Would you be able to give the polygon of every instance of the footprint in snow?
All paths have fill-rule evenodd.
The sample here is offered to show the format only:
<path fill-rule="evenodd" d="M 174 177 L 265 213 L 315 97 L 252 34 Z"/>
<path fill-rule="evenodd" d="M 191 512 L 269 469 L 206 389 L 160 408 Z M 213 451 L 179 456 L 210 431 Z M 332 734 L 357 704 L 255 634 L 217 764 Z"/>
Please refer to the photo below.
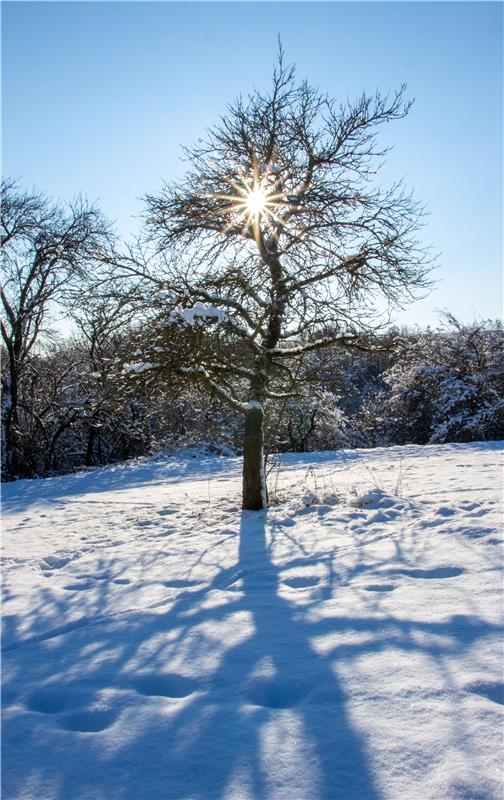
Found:
<path fill-rule="evenodd" d="M 58 724 L 64 729 L 77 732 L 99 732 L 112 725 L 118 715 L 118 711 L 108 708 L 92 707 L 77 709 L 71 707 L 84 700 L 82 689 L 73 690 L 62 688 L 48 688 L 35 689 L 27 698 L 25 704 L 28 709 L 37 713 L 52 715 L 58 715 Z M 88 694 L 87 701 L 91 700 Z"/>
<path fill-rule="evenodd" d="M 300 588 L 307 588 L 315 586 L 319 584 L 319 578 L 315 576 L 308 576 L 304 577 L 300 576 L 299 577 L 295 577 L 283 579 L 282 583 L 290 587 L 295 589 Z"/>
<path fill-rule="evenodd" d="M 101 548 L 112 547 L 117 547 L 125 543 L 125 540 L 115 539 L 117 540 L 107 539 L 102 539 L 91 542 L 93 544 L 100 545 Z M 88 548 L 91 549 L 93 548 Z"/>
<path fill-rule="evenodd" d="M 152 539 L 161 538 L 165 538 L 173 534 L 174 530 L 173 528 L 169 528 L 171 529 L 163 530 L 158 533 L 152 534 L 150 538 Z"/>
<path fill-rule="evenodd" d="M 378 511 L 368 518 L 367 523 L 369 525 L 382 522 L 386 522 L 390 519 L 385 512 Z"/>
<path fill-rule="evenodd" d="M 419 527 L 423 529 L 428 528 L 432 528 L 444 525 L 445 523 L 444 519 L 440 518 L 442 519 L 435 519 L 425 520 L 421 522 L 420 521 Z"/>
<path fill-rule="evenodd" d="M 181 579 L 172 579 L 174 580 L 163 581 L 162 583 L 165 587 L 172 588 L 187 588 L 198 584 L 202 582 L 201 581 Z"/>
<path fill-rule="evenodd" d="M 380 592 L 389 592 L 395 590 L 396 587 L 392 584 L 382 583 L 384 584 L 370 584 L 364 587 L 365 591 Z"/>
<path fill-rule="evenodd" d="M 487 513 L 487 509 L 483 508 L 479 508 L 479 509 L 472 512 L 467 513 L 466 516 L 469 518 L 479 518 L 486 515 Z"/>
<path fill-rule="evenodd" d="M 84 582 L 80 583 L 67 584 L 63 587 L 65 590 L 74 591 L 85 591 L 94 588 L 94 584 L 91 582 Z"/>
<path fill-rule="evenodd" d="M 41 558 L 39 564 L 40 569 L 45 572 L 56 569 L 60 569 L 64 567 L 73 560 L 80 556 L 76 553 L 67 554 L 55 553 Z"/>
<path fill-rule="evenodd" d="M 39 713 L 50 714 L 57 714 L 64 710 L 68 705 L 70 701 L 69 695 L 64 691 L 60 689 L 54 689 L 49 688 L 36 690 L 28 696 L 25 704 L 28 709 Z"/>
<path fill-rule="evenodd" d="M 455 577 L 460 575 L 464 572 L 463 568 L 451 566 L 444 566 L 446 567 L 441 567 L 429 569 L 402 569 L 394 570 L 394 574 L 399 574 L 414 578 L 427 579 L 441 579 Z"/>
<path fill-rule="evenodd" d="M 459 532 L 468 538 L 477 539 L 485 537 L 486 535 L 494 533 L 494 529 L 486 527 L 470 527 L 466 528 L 460 528 Z"/>
<path fill-rule="evenodd" d="M 460 502 L 460 507 L 465 511 L 472 511 L 475 509 L 479 508 L 480 504 L 476 502 L 464 501 Z"/>
<path fill-rule="evenodd" d="M 453 516 L 455 513 L 455 509 L 447 506 L 442 506 L 437 509 L 436 510 L 435 512 L 438 516 L 447 517 Z"/>
<path fill-rule="evenodd" d="M 280 681 L 274 678 L 268 677 L 258 677 L 249 681 L 245 694 L 246 699 L 254 705 L 272 708 L 287 708 L 296 705 L 308 692 L 310 687 L 306 684 L 300 681 Z"/>
<path fill-rule="evenodd" d="M 495 703 L 504 705 L 504 683 L 498 681 L 494 682 L 475 682 L 465 687 L 465 690 L 482 696 Z"/>
<path fill-rule="evenodd" d="M 195 692 L 198 688 L 198 682 L 195 680 L 176 673 L 162 675 L 152 674 L 137 677 L 128 682 L 127 686 L 142 695 L 158 697 L 179 698 L 185 697 Z"/>
<path fill-rule="evenodd" d="M 111 726 L 115 721 L 117 717 L 117 712 L 108 708 L 106 709 L 98 709 L 82 710 L 70 713 L 60 718 L 59 722 L 62 727 L 67 730 L 76 732 L 93 733 L 99 732 Z"/>

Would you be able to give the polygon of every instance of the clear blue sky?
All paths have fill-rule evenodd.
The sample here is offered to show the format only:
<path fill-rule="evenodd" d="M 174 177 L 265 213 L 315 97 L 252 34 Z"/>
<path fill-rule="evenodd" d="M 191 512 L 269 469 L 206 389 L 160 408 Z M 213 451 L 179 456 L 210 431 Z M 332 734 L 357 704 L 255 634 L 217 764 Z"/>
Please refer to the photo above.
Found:
<path fill-rule="evenodd" d="M 79 191 L 98 202 L 124 237 L 137 228 L 143 194 L 156 191 L 163 181 L 183 174 L 180 145 L 193 143 L 239 93 L 268 86 L 276 51 L 276 36 L 280 32 L 288 59 L 297 63 L 298 73 L 332 95 L 343 99 L 368 91 L 392 89 L 405 81 L 415 104 L 409 117 L 388 127 L 386 140 L 395 145 L 383 174 L 385 183 L 402 175 L 431 212 L 423 238 L 441 252 L 438 285 L 431 295 L 396 316 L 401 323 L 425 325 L 437 322 L 436 309 L 447 307 L 466 322 L 477 316 L 500 317 L 502 305 L 502 12 L 500 3 L 304 2 L 257 3 L 71 2 L 3 2 L 2 7 L 3 68 L 3 173 L 66 201 Z"/>

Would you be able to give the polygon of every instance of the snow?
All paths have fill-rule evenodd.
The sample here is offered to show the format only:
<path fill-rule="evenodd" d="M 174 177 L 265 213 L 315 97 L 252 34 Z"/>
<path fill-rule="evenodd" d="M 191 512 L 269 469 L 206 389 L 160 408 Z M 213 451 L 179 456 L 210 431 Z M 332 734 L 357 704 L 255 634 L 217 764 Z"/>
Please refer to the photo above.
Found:
<path fill-rule="evenodd" d="M 239 511 L 241 460 L 205 456 L 147 459 L 74 475 L 4 484 L 3 653 L 3 797 L 10 800 L 411 800 L 497 800 L 502 794 L 500 739 L 503 684 L 501 653 L 501 477 L 503 444 L 490 442 L 281 456 L 281 467 L 269 474 L 272 506 L 267 513 Z"/>
<path fill-rule="evenodd" d="M 172 324 L 178 322 L 182 322 L 190 326 L 201 325 L 204 321 L 208 320 L 216 322 L 222 322 L 228 320 L 228 311 L 224 308 L 214 306 L 197 301 L 192 306 L 187 308 L 177 307 L 171 313 L 168 319 L 168 324 Z"/>
<path fill-rule="evenodd" d="M 156 369 L 159 365 L 149 362 L 137 362 L 133 363 L 125 363 L 123 366 L 123 371 L 128 372 L 141 373 L 152 369 Z"/>
<path fill-rule="evenodd" d="M 253 401 L 247 401 L 249 402 L 243 404 L 244 408 L 246 408 L 249 410 L 258 410 L 262 411 L 263 409 L 263 404 L 262 402 L 255 400 L 251 400 Z"/>

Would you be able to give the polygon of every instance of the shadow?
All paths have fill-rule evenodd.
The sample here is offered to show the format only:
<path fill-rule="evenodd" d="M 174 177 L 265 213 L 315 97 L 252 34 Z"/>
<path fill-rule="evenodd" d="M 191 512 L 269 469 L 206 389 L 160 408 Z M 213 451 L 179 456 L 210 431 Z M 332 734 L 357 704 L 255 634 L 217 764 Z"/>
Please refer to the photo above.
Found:
<path fill-rule="evenodd" d="M 193 481 L 203 481 L 223 475 L 227 477 L 241 470 L 241 459 L 215 456 L 201 457 L 191 459 L 161 456 L 129 461 L 103 467 L 95 467 L 69 474 L 39 479 L 25 479 L 1 484 L 2 506 L 5 512 L 27 512 L 33 503 L 39 504 L 64 502 L 67 497 L 71 499 L 76 495 L 93 494 L 138 488 L 146 489 L 164 484 L 182 483 L 189 479 Z"/>
<path fill-rule="evenodd" d="M 249 663 L 243 676 L 247 699 L 270 712 L 276 708 L 289 708 L 296 717 L 306 755 L 307 769 L 311 763 L 312 782 L 316 787 L 315 796 L 319 798 L 377 798 L 381 796 L 374 784 L 364 743 L 349 721 L 345 695 L 330 662 L 316 653 L 310 643 L 313 633 L 312 626 L 303 619 L 298 607 L 282 597 L 279 590 L 281 570 L 272 563 L 266 540 L 265 514 L 249 516 L 243 514 L 240 535 L 239 559 L 243 577 L 244 603 L 254 622 L 255 638 L 244 645 Z M 269 666 L 266 675 L 254 671 L 262 662 Z M 298 797 L 303 797 L 303 789 L 298 787 Z M 291 786 L 291 796 L 295 797 L 296 788 Z"/>
<path fill-rule="evenodd" d="M 26 671 L 26 692 L 11 693 L 7 674 L 4 699 L 25 708 L 17 727 L 17 734 L 35 713 L 35 726 L 48 721 L 64 732 L 87 733 L 75 742 L 54 795 L 62 800 L 92 792 L 100 798 L 99 786 L 108 786 L 102 797 L 135 800 L 177 800 L 188 797 L 208 800 L 227 797 L 236 782 L 255 800 L 276 796 L 329 799 L 343 796 L 349 800 L 377 800 L 380 796 L 372 780 L 364 745 L 346 717 L 344 694 L 330 665 L 309 646 L 310 627 L 296 616 L 296 607 L 278 595 L 279 569 L 272 564 L 266 540 L 266 513 L 243 512 L 241 518 L 238 562 L 229 567 L 219 569 L 210 585 L 198 588 L 190 579 L 170 582 L 181 590 L 168 613 L 128 615 L 121 630 L 121 617 L 106 618 L 99 612 L 111 604 L 106 581 L 97 583 L 93 601 L 94 615 L 41 632 L 40 620 L 32 619 L 31 635 L 4 648 Z M 98 757 L 93 740 L 121 716 L 126 720 L 139 696 L 168 704 L 165 719 L 153 718 L 117 743 L 112 754 L 105 751 Z M 44 764 L 41 741 L 31 742 L 32 773 L 26 763 L 25 779 L 33 784 L 55 777 L 51 763 Z M 167 664 L 179 662 L 184 653 L 202 666 L 198 678 L 189 678 L 176 669 L 163 679 Z M 16 723 L 8 715 L 4 720 L 5 765 L 12 759 L 12 735 L 16 740 Z M 52 662 L 55 675 L 39 690 L 35 689 L 41 676 L 39 647 Z M 140 765 L 147 752 L 158 773 L 154 788 L 146 789 L 144 769 Z M 65 610 L 49 592 L 41 604 L 54 620 Z M 4 796 L 14 797 L 21 791 L 19 773 L 13 784 L 6 766 Z M 217 661 L 209 648 L 220 632 L 222 646 L 216 645 Z M 110 698 L 105 711 L 99 707 L 99 699 L 105 692 Z M 101 573 L 117 574 L 112 564 L 102 564 Z M 4 622 L 12 630 L 16 621 L 9 619 Z M 10 672 L 19 677 L 19 665 Z"/>
<path fill-rule="evenodd" d="M 496 632 L 497 627 L 479 618 L 456 616 L 438 623 L 397 618 L 387 612 L 380 593 L 369 594 L 368 613 L 350 615 L 344 602 L 338 609 L 338 593 L 352 578 L 338 574 L 332 563 L 337 554 L 327 554 L 328 571 L 322 594 L 307 608 L 295 601 L 295 592 L 307 588 L 302 580 L 287 582 L 281 575 L 293 565 L 313 563 L 299 544 L 299 558 L 276 565 L 272 547 L 282 532 L 263 512 L 241 512 L 237 560 L 224 567 L 215 560 L 212 580 L 202 585 L 190 575 L 196 563 L 204 562 L 213 545 L 200 553 L 184 574 L 163 583 L 167 597 L 149 606 L 113 614 L 114 583 L 126 579 L 117 560 L 102 561 L 98 573 L 111 579 L 95 580 L 92 590 L 72 595 L 82 617 L 72 623 L 65 619 L 69 599 L 47 589 L 41 592 L 39 604 L 23 622 L 8 616 L 4 667 L 3 797 L 39 797 L 48 800 L 233 800 L 380 800 L 385 796 L 375 782 L 368 735 L 350 718 L 350 700 L 343 689 L 340 668 L 358 657 L 375 655 L 392 647 L 439 661 Z M 314 645 L 315 637 L 327 637 L 323 651 Z M 330 602 L 331 616 L 319 612 L 324 601 Z"/>

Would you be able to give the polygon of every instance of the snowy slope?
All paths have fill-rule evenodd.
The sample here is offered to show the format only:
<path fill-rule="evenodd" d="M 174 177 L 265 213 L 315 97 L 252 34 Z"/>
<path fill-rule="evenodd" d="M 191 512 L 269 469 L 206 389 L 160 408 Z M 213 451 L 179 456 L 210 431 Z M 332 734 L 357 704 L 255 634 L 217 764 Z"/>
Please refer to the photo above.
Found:
<path fill-rule="evenodd" d="M 282 467 L 269 475 L 276 502 L 268 513 L 239 511 L 240 461 L 214 458 L 151 460 L 66 477 L 17 483 L 4 486 L 3 655 L 3 800 L 350 800 L 498 800 L 502 790 L 500 764 L 503 687 L 501 652 L 501 508 L 502 442 L 284 456 Z"/>

